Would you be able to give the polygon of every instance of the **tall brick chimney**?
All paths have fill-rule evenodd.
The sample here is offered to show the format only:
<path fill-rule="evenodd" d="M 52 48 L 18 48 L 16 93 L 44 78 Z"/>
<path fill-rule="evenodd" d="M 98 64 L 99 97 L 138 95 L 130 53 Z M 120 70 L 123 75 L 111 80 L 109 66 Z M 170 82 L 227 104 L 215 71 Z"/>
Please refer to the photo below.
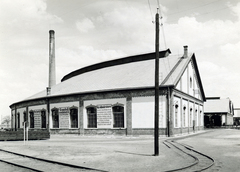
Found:
<path fill-rule="evenodd" d="M 50 30 L 49 33 L 49 79 L 48 88 L 50 88 L 50 90 L 53 85 L 56 85 L 56 76 L 55 61 L 55 39 L 54 32 L 55 34 L 54 30 Z"/>
<path fill-rule="evenodd" d="M 184 47 L 184 53 L 183 58 L 187 58 L 188 56 L 188 46 L 186 45 L 182 47 Z"/>

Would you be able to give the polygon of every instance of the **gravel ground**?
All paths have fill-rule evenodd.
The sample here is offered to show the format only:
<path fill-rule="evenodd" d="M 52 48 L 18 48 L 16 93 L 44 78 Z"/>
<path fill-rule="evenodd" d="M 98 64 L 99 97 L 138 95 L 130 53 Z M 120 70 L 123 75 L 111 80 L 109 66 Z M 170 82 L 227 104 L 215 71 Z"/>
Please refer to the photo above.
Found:
<path fill-rule="evenodd" d="M 0 142 L 0 145 L 2 149 L 13 151 L 20 153 L 51 160 L 74 164 L 76 165 L 108 171 L 115 171 L 119 172 L 124 171 L 164 171 L 179 168 L 193 162 L 193 159 L 181 153 L 171 150 L 161 142 L 168 138 L 160 138 L 160 149 L 159 156 L 153 156 L 154 152 L 154 138 L 150 136 L 133 137 L 107 136 L 88 136 L 66 135 L 52 135 L 50 140 L 44 140 L 28 141 L 24 146 L 23 141 L 14 141 Z M 197 150 L 207 154 L 216 160 L 214 167 L 212 167 L 210 171 L 219 171 L 234 172 L 239 169 L 240 151 L 239 153 L 240 139 L 240 130 L 218 129 L 220 130 L 210 130 L 214 132 L 207 132 L 203 134 L 193 134 L 193 135 L 177 141 L 193 146 Z M 3 171 L 12 171 L 11 169 Z"/>
<path fill-rule="evenodd" d="M 189 137 L 181 140 L 178 140 L 178 142 L 187 144 L 192 146 L 197 150 L 201 152 L 206 154 L 211 157 L 215 160 L 215 164 L 210 169 L 205 171 L 212 172 L 218 171 L 225 172 L 239 172 L 240 170 L 240 130 L 232 129 L 217 129 L 213 130 L 210 130 L 213 132 L 208 132 L 204 134 L 198 135 L 193 137 Z"/>
<path fill-rule="evenodd" d="M 109 171 L 164 171 L 187 164 L 193 161 L 193 159 L 177 152 L 175 152 L 166 147 L 163 143 L 161 142 L 167 138 L 160 138 L 160 151 L 159 156 L 153 156 L 154 150 L 154 141 L 153 137 L 121 137 L 93 136 L 89 137 L 83 136 L 53 135 L 50 140 L 34 141 L 29 141 L 24 145 L 22 141 L 16 141 L 0 142 L 1 148 L 7 150 L 42 158 L 45 158 L 51 160 L 69 163 L 90 168 L 92 168 Z"/>

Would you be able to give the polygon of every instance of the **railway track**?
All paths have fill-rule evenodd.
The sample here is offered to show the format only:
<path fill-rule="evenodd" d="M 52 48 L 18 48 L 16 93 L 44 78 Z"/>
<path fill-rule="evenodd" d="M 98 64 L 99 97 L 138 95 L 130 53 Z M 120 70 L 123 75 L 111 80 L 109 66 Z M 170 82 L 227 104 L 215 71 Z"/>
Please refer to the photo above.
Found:
<path fill-rule="evenodd" d="M 45 159 L 35 157 L 17 153 L 8 151 L 1 149 L 0 150 L 0 162 L 7 163 L 22 169 L 28 171 L 35 171 L 40 172 L 51 171 L 64 172 L 69 171 L 74 172 L 81 171 L 103 172 L 105 171 L 101 170 L 74 165 L 66 163 L 59 162 Z"/>
<path fill-rule="evenodd" d="M 163 142 L 168 148 L 169 148 L 179 152 L 180 151 L 186 155 L 191 157 L 193 158 L 193 162 L 186 166 L 171 170 L 165 172 L 175 172 L 173 171 L 182 172 L 198 172 L 203 171 L 208 169 L 214 164 L 214 160 L 210 157 L 209 156 L 195 150 L 190 146 L 189 145 L 181 144 L 173 140 L 167 140 Z"/>

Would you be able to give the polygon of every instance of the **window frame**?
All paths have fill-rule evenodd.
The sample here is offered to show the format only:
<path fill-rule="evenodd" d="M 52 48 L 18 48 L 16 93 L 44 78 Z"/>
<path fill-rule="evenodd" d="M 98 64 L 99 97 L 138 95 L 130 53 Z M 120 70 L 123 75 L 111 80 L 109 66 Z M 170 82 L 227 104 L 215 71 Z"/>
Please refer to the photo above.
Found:
<path fill-rule="evenodd" d="M 55 107 L 51 109 L 52 117 L 52 128 L 59 128 L 59 109 Z M 56 114 L 52 113 L 54 112 L 58 112 Z M 58 122 L 53 122 L 56 121 Z M 56 119 L 58 120 L 55 120 Z"/>
<path fill-rule="evenodd" d="M 35 124 L 34 126 L 34 111 L 32 109 L 30 112 L 29 110 L 30 122 L 29 128 L 30 126 L 30 128 L 34 128 Z"/>
<path fill-rule="evenodd" d="M 119 103 L 117 103 L 112 106 L 113 120 L 113 128 L 123 128 L 125 127 L 125 123 L 124 110 L 124 105 Z M 120 111 L 115 111 L 115 108 L 120 108 Z"/>
<path fill-rule="evenodd" d="M 174 124 L 175 128 L 176 128 L 180 127 L 178 125 L 179 121 L 178 123 L 178 109 L 179 105 L 176 103 L 174 106 L 174 110 L 175 114 L 174 112 L 175 117 Z"/>
<path fill-rule="evenodd" d="M 184 104 L 183 109 L 183 127 L 186 127 L 186 106 Z"/>
<path fill-rule="evenodd" d="M 46 125 L 47 121 L 46 111 L 47 110 L 43 109 L 41 111 L 41 128 L 47 128 L 47 123 Z M 43 114 L 45 117 L 45 123 L 43 120 Z M 45 127 L 43 125 L 44 123 Z M 44 111 L 44 115 L 43 113 Z"/>
<path fill-rule="evenodd" d="M 190 113 L 189 116 L 190 120 L 189 118 L 190 124 L 189 128 L 190 127 L 194 126 L 193 125 L 193 117 L 192 119 L 193 115 L 193 113 L 192 115 L 193 109 L 191 108 L 189 109 Z"/>
<path fill-rule="evenodd" d="M 95 106 L 91 104 L 92 105 L 90 105 L 86 107 L 87 121 L 87 128 L 97 128 L 97 106 Z M 93 113 L 92 111 L 87 111 L 90 109 L 94 109 Z"/>
<path fill-rule="evenodd" d="M 78 107 L 74 106 L 73 106 L 69 108 L 70 123 L 70 128 L 78 128 Z M 73 115 L 72 112 L 73 111 L 76 110 L 76 115 Z M 73 116 L 75 116 L 75 124 L 72 119 L 73 119 Z"/>
<path fill-rule="evenodd" d="M 18 123 L 17 128 L 20 128 L 20 112 L 18 112 L 17 115 L 17 125 Z"/>

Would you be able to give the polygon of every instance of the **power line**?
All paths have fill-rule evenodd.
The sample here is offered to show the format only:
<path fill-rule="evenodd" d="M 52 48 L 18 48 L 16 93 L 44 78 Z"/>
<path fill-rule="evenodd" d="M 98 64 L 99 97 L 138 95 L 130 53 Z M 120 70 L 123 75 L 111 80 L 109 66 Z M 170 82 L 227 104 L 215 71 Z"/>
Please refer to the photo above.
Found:
<path fill-rule="evenodd" d="M 221 1 L 222 0 L 217 0 L 215 1 L 201 5 L 191 8 L 180 11 L 173 13 L 168 14 L 168 16 L 174 15 L 177 14 L 184 12 L 193 10 L 194 9 L 200 8 L 204 6 L 207 6 L 214 3 Z"/>
<path fill-rule="evenodd" d="M 148 3 L 149 7 L 152 20 L 152 23 L 154 23 L 153 15 L 152 12 L 150 4 L 150 1 L 148 0 Z"/>
<path fill-rule="evenodd" d="M 161 28 L 162 31 L 163 39 L 165 47 L 166 48 L 167 48 L 165 35 L 164 28 L 163 24 L 164 26 L 163 21 L 163 17 L 161 7 L 159 1 L 160 0 L 157 0 L 158 7 L 160 15 L 160 26 L 162 29 Z"/>
<path fill-rule="evenodd" d="M 217 12 L 231 8 L 229 7 L 225 7 L 223 8 L 217 9 L 210 12 L 206 12 L 201 14 L 196 15 L 199 16 L 206 15 Z M 169 20 L 168 23 L 172 22 L 177 21 L 180 19 L 178 18 L 179 19 Z"/>

